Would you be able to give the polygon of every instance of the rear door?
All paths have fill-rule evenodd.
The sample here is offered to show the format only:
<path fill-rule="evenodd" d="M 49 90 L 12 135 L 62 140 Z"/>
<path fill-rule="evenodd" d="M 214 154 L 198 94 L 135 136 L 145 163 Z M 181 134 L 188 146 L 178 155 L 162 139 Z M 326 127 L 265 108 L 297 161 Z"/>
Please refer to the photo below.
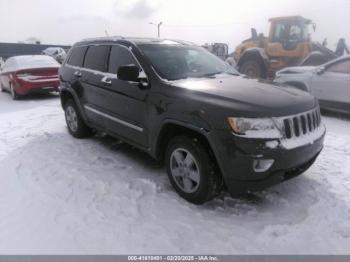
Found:
<path fill-rule="evenodd" d="M 345 111 L 350 112 L 350 59 L 342 60 L 328 66 L 323 73 L 319 74 L 315 74 L 312 80 L 311 90 L 314 95 L 318 98 L 322 107 L 341 111 Z"/>
<path fill-rule="evenodd" d="M 92 45 L 88 47 L 85 57 L 83 67 L 81 70 L 81 77 L 80 75 L 83 92 L 84 101 L 83 105 L 87 116 L 89 120 L 93 122 L 93 124 L 98 126 L 105 129 L 105 121 L 104 116 L 95 112 L 105 112 L 106 110 L 105 98 L 103 88 L 103 80 L 107 71 L 108 65 L 108 60 L 110 49 L 110 45 Z"/>

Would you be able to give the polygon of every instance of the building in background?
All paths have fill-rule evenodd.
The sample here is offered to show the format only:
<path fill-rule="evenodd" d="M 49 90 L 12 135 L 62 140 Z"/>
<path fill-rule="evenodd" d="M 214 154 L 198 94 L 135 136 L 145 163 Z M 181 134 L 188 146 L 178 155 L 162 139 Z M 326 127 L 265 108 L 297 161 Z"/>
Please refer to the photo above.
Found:
<path fill-rule="evenodd" d="M 50 47 L 58 47 L 62 48 L 67 52 L 70 48 L 70 46 L 54 45 L 31 44 L 21 43 L 0 43 L 0 56 L 4 59 L 6 59 L 13 56 L 24 55 L 39 55 L 43 52 L 42 51 Z"/>

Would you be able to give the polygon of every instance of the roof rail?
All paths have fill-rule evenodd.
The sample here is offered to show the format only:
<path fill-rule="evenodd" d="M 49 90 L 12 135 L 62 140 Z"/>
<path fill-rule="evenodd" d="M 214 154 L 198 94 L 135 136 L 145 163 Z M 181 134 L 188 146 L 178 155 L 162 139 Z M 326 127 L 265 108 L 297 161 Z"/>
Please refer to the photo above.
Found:
<path fill-rule="evenodd" d="M 184 45 L 198 45 L 196 43 L 184 40 L 172 39 L 168 39 L 171 41 L 177 42 Z"/>
<path fill-rule="evenodd" d="M 100 41 L 104 40 L 113 41 L 122 40 L 125 38 L 121 36 L 104 36 L 106 37 L 102 37 L 88 38 L 82 40 L 85 41 Z"/>

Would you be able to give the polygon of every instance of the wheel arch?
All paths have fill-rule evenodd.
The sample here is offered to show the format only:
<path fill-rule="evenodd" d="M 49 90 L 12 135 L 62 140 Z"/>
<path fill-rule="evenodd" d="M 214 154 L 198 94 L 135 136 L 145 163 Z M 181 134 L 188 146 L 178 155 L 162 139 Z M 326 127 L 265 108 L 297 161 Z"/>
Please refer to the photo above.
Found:
<path fill-rule="evenodd" d="M 60 91 L 60 95 L 61 105 L 64 110 L 65 108 L 66 103 L 69 99 L 73 100 L 77 107 L 79 111 L 85 122 L 87 122 L 87 118 L 85 112 L 82 107 L 79 101 L 79 99 L 77 95 L 74 92 L 67 88 L 61 88 Z"/>
<path fill-rule="evenodd" d="M 224 181 L 225 179 L 223 175 L 222 169 L 220 165 L 220 161 L 218 161 L 217 154 L 215 153 L 215 149 L 212 144 L 209 137 L 209 133 L 205 129 L 194 126 L 190 124 L 184 123 L 174 120 L 168 120 L 163 123 L 158 134 L 157 139 L 154 144 L 155 144 L 154 149 L 154 157 L 163 164 L 166 149 L 168 144 L 173 137 L 183 135 L 192 137 L 198 139 L 207 149 L 209 153 L 216 165 Z"/>
<path fill-rule="evenodd" d="M 166 120 L 162 125 L 158 134 L 156 140 L 154 144 L 154 155 L 157 160 L 163 161 L 164 154 L 166 149 L 166 147 L 169 142 L 173 137 L 183 135 L 187 135 L 198 139 L 203 142 L 210 152 L 215 159 L 216 162 L 218 163 L 212 144 L 210 141 L 208 131 L 202 128 L 185 123 L 175 120 Z"/>

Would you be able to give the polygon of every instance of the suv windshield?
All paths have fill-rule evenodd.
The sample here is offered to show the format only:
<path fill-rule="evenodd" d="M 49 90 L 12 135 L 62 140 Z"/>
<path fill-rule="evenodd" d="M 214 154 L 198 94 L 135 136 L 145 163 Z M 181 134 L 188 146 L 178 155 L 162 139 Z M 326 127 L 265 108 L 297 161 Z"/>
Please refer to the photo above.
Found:
<path fill-rule="evenodd" d="M 177 45 L 143 44 L 138 46 L 143 52 L 157 72 L 162 78 L 169 80 L 174 80 L 195 77 L 211 77 L 217 74 L 225 73 L 229 74 L 240 75 L 237 71 L 229 65 L 214 55 L 210 53 L 201 47 Z"/>

